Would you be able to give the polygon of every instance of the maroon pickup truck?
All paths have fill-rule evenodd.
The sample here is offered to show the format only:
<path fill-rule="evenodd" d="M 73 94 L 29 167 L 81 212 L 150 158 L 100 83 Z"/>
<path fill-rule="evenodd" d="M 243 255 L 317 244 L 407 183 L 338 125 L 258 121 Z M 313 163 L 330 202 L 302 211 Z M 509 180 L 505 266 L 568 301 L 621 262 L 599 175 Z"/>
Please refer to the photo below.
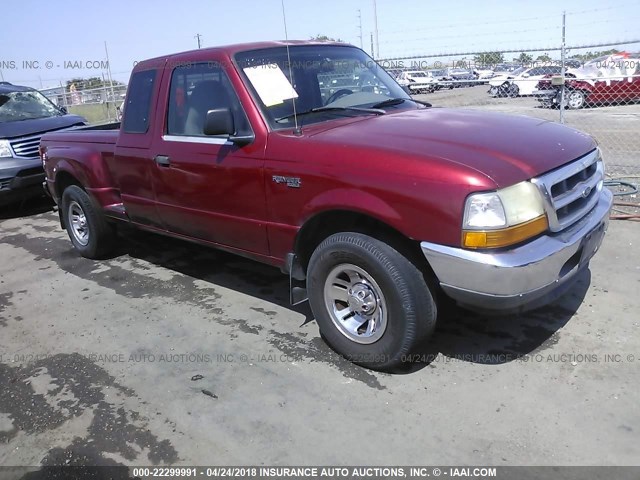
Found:
<path fill-rule="evenodd" d="M 114 246 L 117 224 L 125 222 L 143 229 L 220 248 L 281 268 L 290 278 L 293 303 L 308 298 L 324 339 L 337 351 L 360 365 L 386 370 L 397 367 L 434 329 L 439 305 L 451 298 L 464 307 L 489 311 L 516 311 L 546 304 L 568 288 L 601 245 L 613 197 L 603 186 L 603 160 L 591 136 L 552 122 L 521 116 L 509 116 L 479 111 L 435 108 L 412 99 L 383 69 L 358 48 L 343 44 L 303 42 L 270 42 L 205 49 L 143 61 L 132 71 L 121 125 L 46 134 L 40 143 L 48 190 L 59 205 L 60 221 L 81 256 L 100 259 Z"/>

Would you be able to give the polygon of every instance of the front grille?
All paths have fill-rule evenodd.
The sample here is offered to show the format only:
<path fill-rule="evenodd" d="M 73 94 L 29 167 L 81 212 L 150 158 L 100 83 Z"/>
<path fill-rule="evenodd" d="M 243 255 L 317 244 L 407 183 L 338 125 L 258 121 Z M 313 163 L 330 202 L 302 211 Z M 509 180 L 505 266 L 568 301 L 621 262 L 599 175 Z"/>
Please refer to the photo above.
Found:
<path fill-rule="evenodd" d="M 7 189 L 9 189 L 9 185 L 12 179 L 8 178 L 10 179 L 1 179 L 0 182 L 0 190 Z"/>
<path fill-rule="evenodd" d="M 41 137 L 47 132 L 71 130 L 84 126 L 81 124 L 79 125 L 74 125 L 70 127 L 65 127 L 26 137 L 16 138 L 10 141 L 11 148 L 17 157 L 34 158 L 39 157 L 39 148 Z"/>
<path fill-rule="evenodd" d="M 542 194 L 545 202 L 545 208 L 548 218 L 550 230 L 556 232 L 563 230 L 584 217 L 597 204 L 599 193 L 603 187 L 604 173 L 604 166 L 598 149 L 564 166 L 533 179 L 532 182 L 538 187 Z"/>
<path fill-rule="evenodd" d="M 24 137 L 10 141 L 11 146 L 16 156 L 21 157 L 32 158 L 36 158 L 40 155 L 38 150 L 40 142 L 41 135 L 33 135 L 35 136 Z"/>

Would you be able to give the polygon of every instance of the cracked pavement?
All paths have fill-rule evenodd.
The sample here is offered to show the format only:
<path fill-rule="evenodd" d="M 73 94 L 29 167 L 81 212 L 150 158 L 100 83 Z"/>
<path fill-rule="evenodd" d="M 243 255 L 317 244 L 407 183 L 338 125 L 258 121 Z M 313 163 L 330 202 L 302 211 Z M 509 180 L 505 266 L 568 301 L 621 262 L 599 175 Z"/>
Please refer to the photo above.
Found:
<path fill-rule="evenodd" d="M 402 374 L 390 375 L 365 370 L 342 359 L 323 343 L 308 305 L 288 306 L 288 279 L 276 269 L 221 252 L 146 233 L 124 231 L 119 250 L 107 260 L 93 261 L 79 257 L 57 222 L 57 214 L 37 206 L 16 216 L 2 211 L 0 235 L 0 465 L 156 465 L 339 464 L 632 465 L 639 459 L 640 404 L 637 392 L 640 368 L 640 259 L 637 223 L 612 222 L 603 246 L 575 288 L 549 307 L 518 317 L 491 318 L 457 310 L 442 322 L 426 350 L 437 357 Z"/>

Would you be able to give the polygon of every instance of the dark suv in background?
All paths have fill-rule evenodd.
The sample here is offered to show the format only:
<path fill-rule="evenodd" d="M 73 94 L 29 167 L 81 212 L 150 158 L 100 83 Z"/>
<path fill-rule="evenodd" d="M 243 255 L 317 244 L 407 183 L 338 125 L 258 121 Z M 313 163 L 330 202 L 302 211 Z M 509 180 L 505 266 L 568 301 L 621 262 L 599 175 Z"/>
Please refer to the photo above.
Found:
<path fill-rule="evenodd" d="M 85 125 L 85 119 L 79 116 L 68 114 L 64 108 L 59 108 L 42 94 L 33 88 L 14 85 L 7 82 L 0 82 L 0 207 L 18 201 L 41 194 L 44 174 L 38 150 L 41 136 L 47 132 L 78 126 Z"/>

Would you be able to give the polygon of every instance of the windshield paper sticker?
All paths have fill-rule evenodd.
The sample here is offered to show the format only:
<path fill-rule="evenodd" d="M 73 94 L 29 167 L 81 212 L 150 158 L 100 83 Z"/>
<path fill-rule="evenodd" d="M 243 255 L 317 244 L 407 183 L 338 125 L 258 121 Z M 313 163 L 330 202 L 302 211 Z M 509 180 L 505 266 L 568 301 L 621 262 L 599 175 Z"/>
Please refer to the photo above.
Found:
<path fill-rule="evenodd" d="M 267 107 L 283 103 L 286 100 L 299 97 L 293 87 L 277 64 L 268 64 L 244 68 L 243 70 L 256 90 L 260 98 Z"/>

